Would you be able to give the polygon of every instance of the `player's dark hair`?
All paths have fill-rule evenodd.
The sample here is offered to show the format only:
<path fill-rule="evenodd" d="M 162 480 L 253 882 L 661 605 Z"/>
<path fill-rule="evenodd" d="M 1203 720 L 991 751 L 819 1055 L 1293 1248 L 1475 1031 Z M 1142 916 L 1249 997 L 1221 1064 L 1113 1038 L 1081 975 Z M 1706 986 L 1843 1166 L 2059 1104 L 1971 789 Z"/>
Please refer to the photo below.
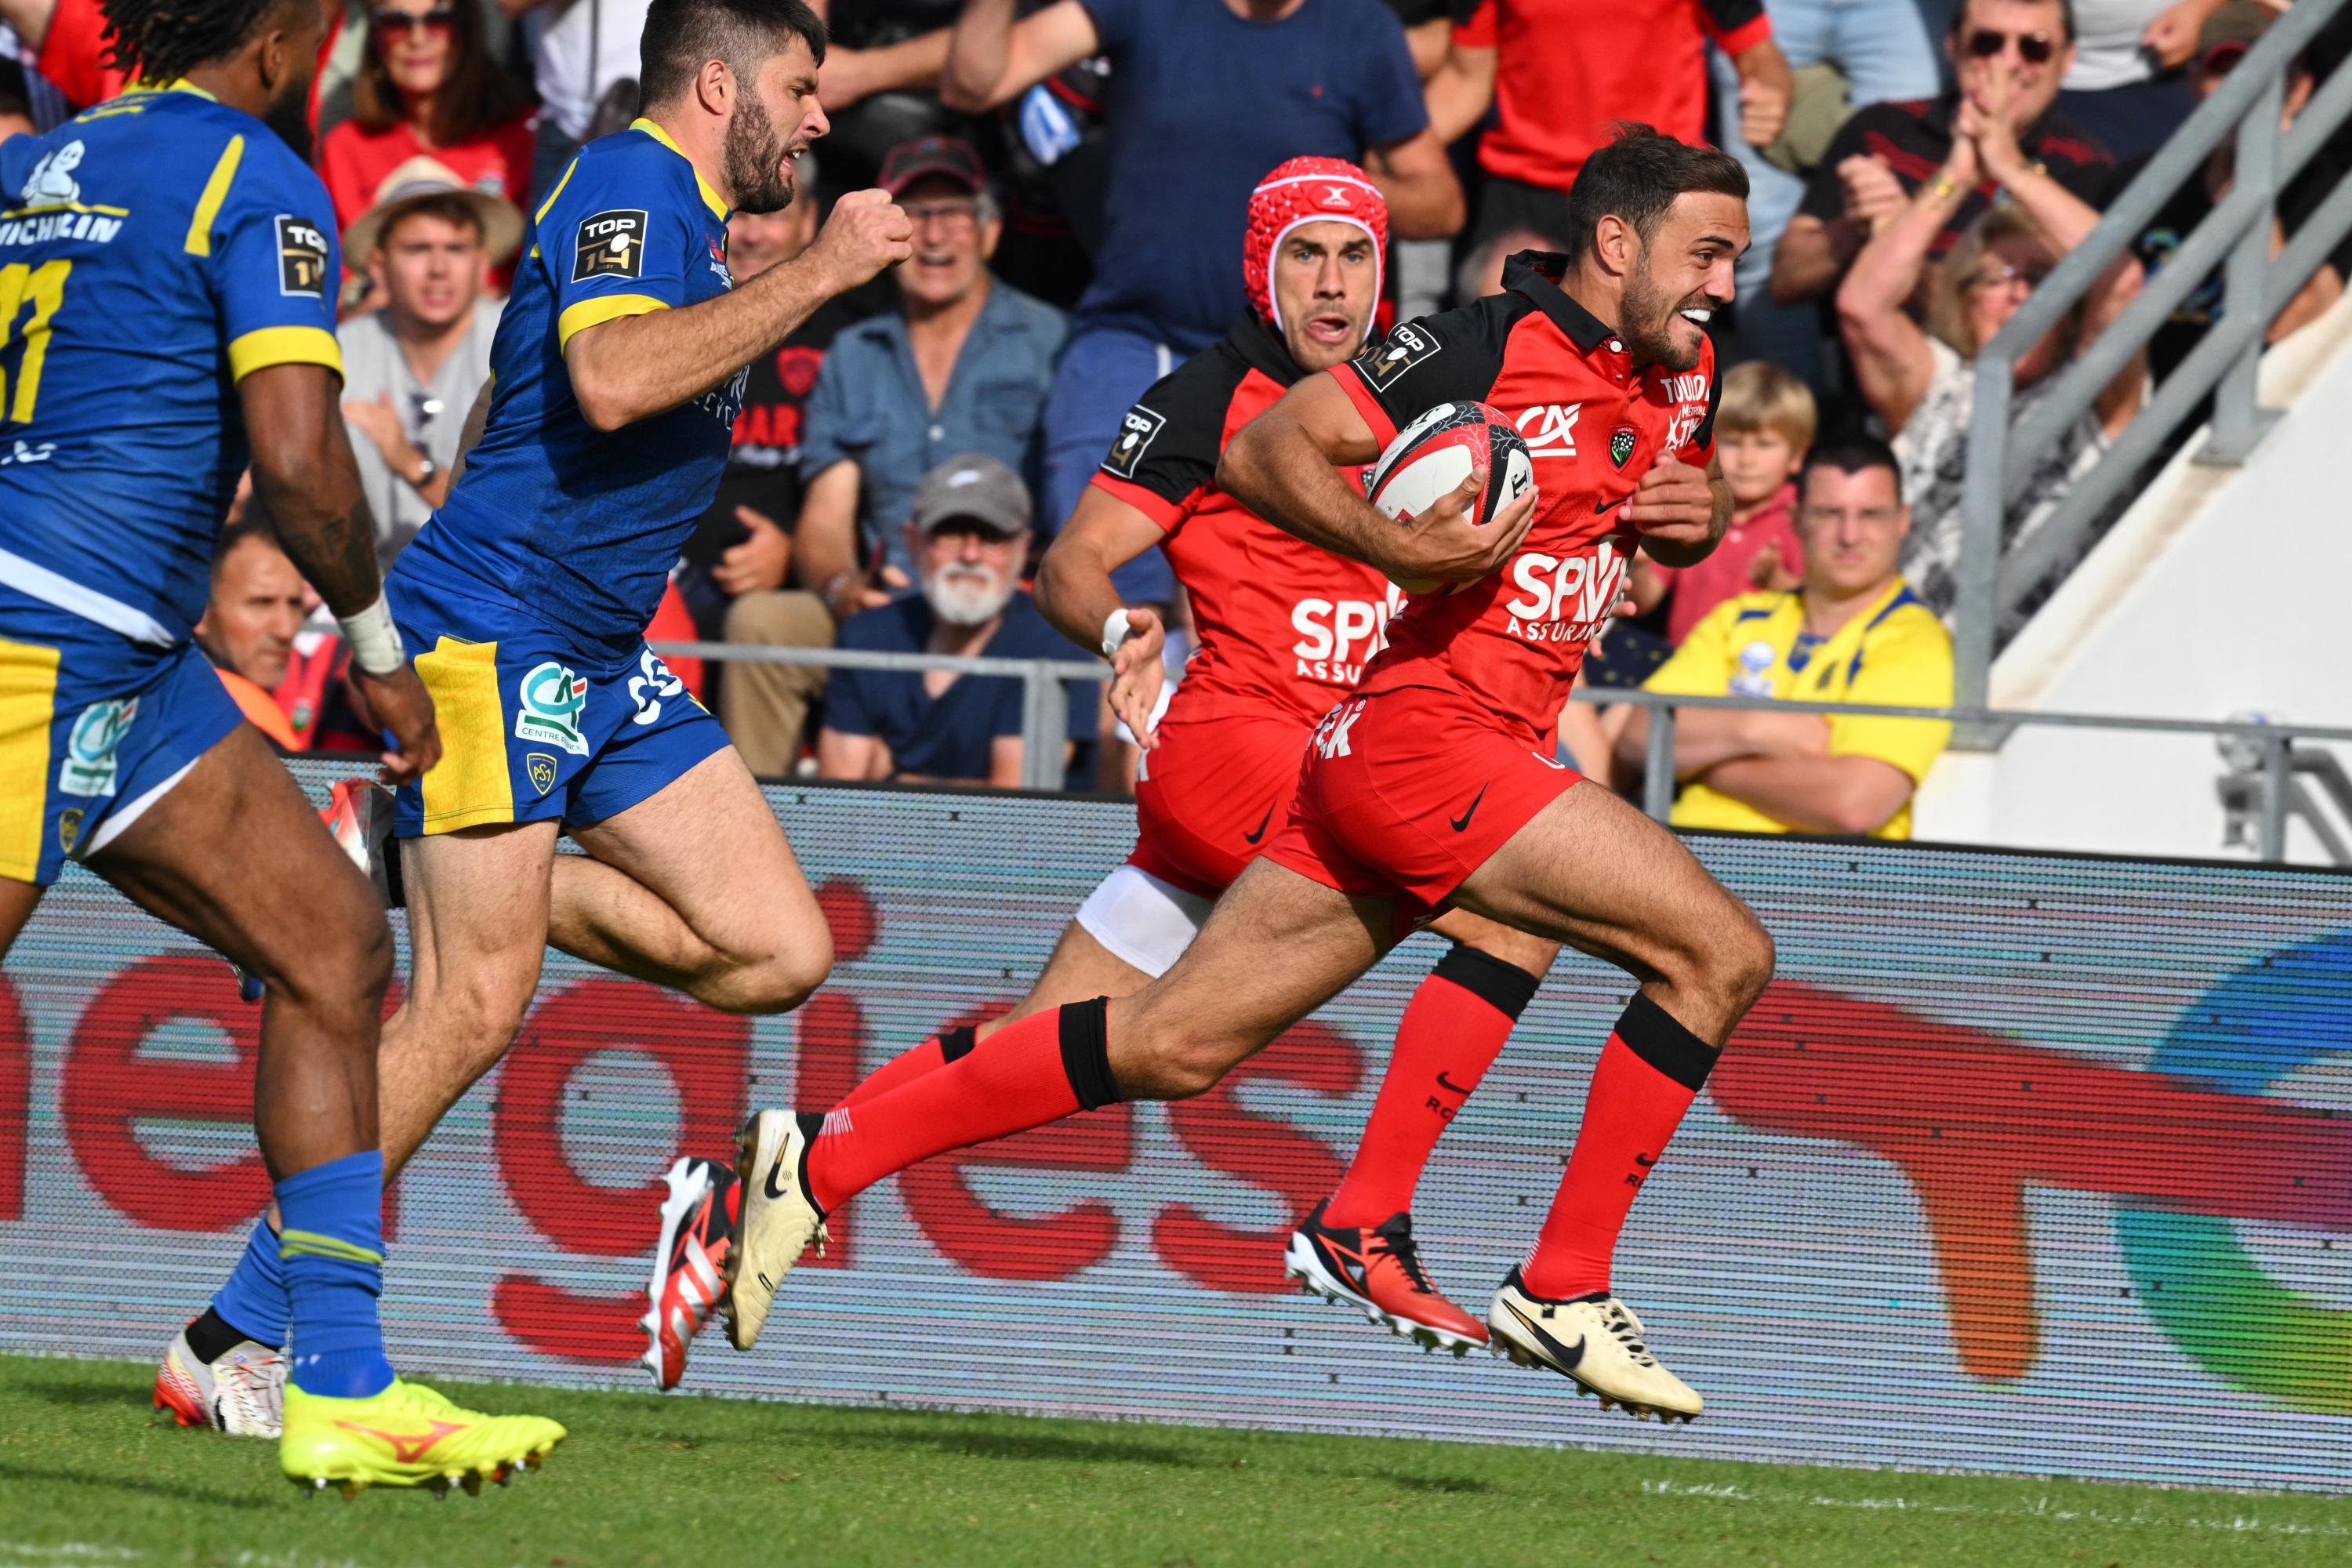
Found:
<path fill-rule="evenodd" d="M 704 62 L 720 60 L 748 88 L 761 63 L 782 49 L 793 36 L 804 43 L 817 64 L 823 64 L 826 49 L 826 26 L 803 0 L 651 0 L 642 37 L 639 84 L 641 104 L 649 107 L 674 101 L 689 89 Z"/>
<path fill-rule="evenodd" d="M 262 24 L 291 0 L 99 0 L 108 28 L 111 62 L 136 80 L 164 82 L 184 76 L 188 70 L 233 55 L 252 37 Z"/>
<path fill-rule="evenodd" d="M 1811 473 L 1824 468 L 1852 476 L 1881 468 L 1890 474 L 1898 505 L 1902 500 L 1902 470 L 1897 457 L 1888 442 L 1863 431 L 1852 430 L 1832 435 L 1812 447 L 1801 468 L 1798 481 L 1800 498 L 1806 492 Z"/>
<path fill-rule="evenodd" d="M 432 216 L 471 231 L 478 243 L 486 238 L 484 226 L 479 211 L 458 192 L 445 192 L 413 199 L 403 205 L 397 215 L 383 225 L 378 232 L 376 242 L 378 248 L 388 246 L 394 232 L 409 218 L 419 216 Z"/>
<path fill-rule="evenodd" d="M 1610 142 L 1593 152 L 1583 163 L 1569 195 L 1569 259 L 1575 263 L 1591 248 L 1599 219 L 1612 215 L 1630 224 L 1646 247 L 1678 196 L 1694 191 L 1720 194 L 1746 200 L 1750 188 L 1747 173 L 1735 158 L 1712 147 L 1685 143 L 1642 123 L 1618 122 Z"/>

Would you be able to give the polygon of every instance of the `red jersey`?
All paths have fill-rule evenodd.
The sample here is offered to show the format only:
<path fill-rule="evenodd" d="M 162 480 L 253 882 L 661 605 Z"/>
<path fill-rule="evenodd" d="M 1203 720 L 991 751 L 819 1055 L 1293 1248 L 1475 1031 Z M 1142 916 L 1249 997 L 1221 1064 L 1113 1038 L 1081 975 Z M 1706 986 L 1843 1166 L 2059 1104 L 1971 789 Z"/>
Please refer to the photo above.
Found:
<path fill-rule="evenodd" d="M 346 230 L 373 205 L 383 183 L 412 157 L 427 156 L 440 163 L 469 186 L 528 210 L 530 175 L 536 143 L 533 113 L 527 112 L 467 142 L 446 147 L 426 148 L 404 121 L 377 133 L 365 131 L 354 121 L 346 121 L 331 129 L 320 142 L 318 162 L 320 174 L 333 203 L 338 225 Z M 511 281 L 511 258 L 495 270 L 499 289 Z M 347 267 L 363 271 L 367 257 L 345 257 Z"/>
<path fill-rule="evenodd" d="M 1636 538 L 1611 515 L 1664 454 L 1700 467 L 1711 458 L 1717 390 L 1711 341 L 1693 371 L 1634 370 L 1621 339 L 1557 286 L 1567 258 L 1530 250 L 1507 262 L 1502 293 L 1396 328 L 1382 343 L 1331 371 L 1384 447 L 1420 413 L 1446 401 L 1481 400 L 1508 416 L 1528 443 L 1540 495 L 1538 518 L 1512 560 L 1499 571 L 1454 593 L 1414 598 L 1389 626 L 1389 647 L 1374 660 L 1358 689 L 1364 696 L 1412 686 L 1457 691 L 1534 740 L 1551 732 L 1588 646 L 1605 627 Z"/>
<path fill-rule="evenodd" d="M 1384 631 L 1403 597 L 1375 568 L 1333 555 L 1255 517 L 1214 484 L 1217 458 L 1234 433 L 1274 403 L 1303 374 L 1281 340 L 1254 314 L 1246 313 L 1226 337 L 1161 379 L 1126 414 L 1119 437 L 1091 482 L 1144 512 L 1168 534 L 1163 547 L 1191 601 L 1198 646 L 1171 703 L 1167 720 L 1181 722 L 1276 709 L 1310 726 L 1354 686 L 1384 642 Z"/>
<path fill-rule="evenodd" d="M 1607 141 L 1612 121 L 1645 122 L 1686 143 L 1706 141 L 1707 74 L 1703 45 L 1708 37 L 1738 55 L 1772 34 L 1760 0 L 1664 0 L 1659 4 L 1628 5 L 1620 0 L 1483 0 L 1453 35 L 1459 47 L 1496 49 L 1496 121 L 1479 143 L 1479 162 L 1492 174 L 1567 192 L 1586 156 Z"/>

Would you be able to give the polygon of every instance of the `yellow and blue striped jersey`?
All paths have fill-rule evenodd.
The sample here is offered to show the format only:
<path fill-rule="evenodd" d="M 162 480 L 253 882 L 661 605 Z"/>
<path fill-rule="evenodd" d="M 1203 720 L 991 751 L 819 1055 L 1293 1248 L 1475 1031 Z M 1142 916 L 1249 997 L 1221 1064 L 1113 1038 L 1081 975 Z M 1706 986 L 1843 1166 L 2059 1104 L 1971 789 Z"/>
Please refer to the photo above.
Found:
<path fill-rule="evenodd" d="M 182 82 L 135 89 L 41 134 L 0 142 L 0 583 L 140 642 L 166 647 L 185 639 L 205 605 L 214 540 L 248 454 L 235 382 L 266 365 L 310 362 L 341 372 L 333 315 L 341 268 L 330 200 L 319 179 L 272 130 Z"/>
<path fill-rule="evenodd" d="M 1949 707 L 1954 698 L 1952 639 L 1937 617 L 1898 577 L 1876 599 L 1829 637 L 1816 638 L 1805 634 L 1802 592 L 1745 594 L 1721 603 L 1693 628 L 1674 654 L 1643 685 L 1650 691 L 1690 696 L 1749 696 L 1825 702 L 1871 703 L 1899 707 Z M 1874 756 L 1921 782 L 1949 740 L 1949 722 L 1845 714 L 1829 717 L 1828 754 Z M 1785 824 L 1700 780 L 1684 788 L 1669 818 L 1677 826 L 1771 832 L 1787 831 Z M 1909 838 L 1912 813 L 1909 802 L 1873 836 L 1892 839 Z"/>
<path fill-rule="evenodd" d="M 645 120 L 583 148 L 538 210 L 492 349 L 493 394 L 484 430 L 449 498 L 400 558 L 394 575 L 395 603 L 403 582 L 501 605 L 582 640 L 581 653 L 633 657 L 684 542 L 713 498 L 729 453 L 745 378 L 740 372 L 700 397 L 606 434 L 590 426 L 574 395 L 562 350 L 577 331 L 624 316 L 694 305 L 728 290 L 726 205 L 657 124 Z"/>

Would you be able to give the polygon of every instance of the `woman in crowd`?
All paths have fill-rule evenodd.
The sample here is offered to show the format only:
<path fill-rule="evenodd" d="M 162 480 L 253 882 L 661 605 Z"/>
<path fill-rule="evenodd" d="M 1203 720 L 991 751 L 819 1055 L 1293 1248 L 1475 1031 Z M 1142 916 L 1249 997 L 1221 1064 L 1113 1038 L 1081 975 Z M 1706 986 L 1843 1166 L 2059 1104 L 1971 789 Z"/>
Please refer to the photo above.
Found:
<path fill-rule="evenodd" d="M 487 54 L 480 0 L 371 0 L 366 53 L 353 84 L 353 116 L 326 133 L 320 151 L 320 173 L 335 205 L 338 224 L 346 228 L 374 204 L 384 179 L 410 159 L 424 154 L 445 165 L 468 184 L 527 208 L 533 143 L 530 110 L 521 88 Z"/>
<path fill-rule="evenodd" d="M 1963 132 L 1944 169 L 1884 224 L 1861 251 L 1837 295 L 1841 328 L 1859 390 L 1903 461 L 1903 491 L 1914 512 L 1901 568 L 1916 593 L 1948 621 L 1955 605 L 1962 525 L 1961 498 L 1979 356 L 2063 256 L 2096 225 L 2097 212 L 2033 170 L 2007 168 L 2014 140 L 1996 124 L 1982 138 L 2006 142 L 1996 152 Z M 2139 407 L 2147 380 L 2144 354 L 2134 359 L 2057 440 L 2035 454 L 2029 481 L 2003 514 L 2004 553 L 2041 522 Z M 2136 295 L 2143 277 L 2137 262 L 2126 259 L 2015 363 L 2011 426 L 2031 415 L 2051 390 L 2056 374 Z M 2033 203 L 2020 199 L 1995 205 L 1968 229 L 1941 263 L 1928 261 L 1933 240 L 1971 190 L 1987 176 L 2011 189 L 2033 178 Z M 2044 580 L 2042 594 L 2080 557 L 2080 547 Z M 1909 310 L 1926 276 L 1925 326 Z M 2005 637 L 2042 595 L 2038 592 L 2001 630 Z"/>

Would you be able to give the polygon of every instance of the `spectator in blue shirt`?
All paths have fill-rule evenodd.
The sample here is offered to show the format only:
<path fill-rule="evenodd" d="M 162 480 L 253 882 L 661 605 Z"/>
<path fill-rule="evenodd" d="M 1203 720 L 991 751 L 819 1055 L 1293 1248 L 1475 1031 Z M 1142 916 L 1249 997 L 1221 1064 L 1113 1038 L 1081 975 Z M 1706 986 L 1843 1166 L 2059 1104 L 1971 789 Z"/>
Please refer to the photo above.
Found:
<path fill-rule="evenodd" d="M 990 457 L 968 454 L 945 463 L 923 478 L 905 533 L 919 574 L 921 591 L 853 616 L 841 628 L 840 647 L 868 651 L 917 652 L 968 657 L 1068 658 L 1071 648 L 1016 584 L 1032 537 L 1030 492 L 1010 468 Z M 820 777 L 852 781 L 896 780 L 1018 786 L 1024 770 L 1024 685 L 1017 678 L 840 668 L 832 673 L 817 749 Z M 1080 679 L 1066 685 L 1070 720 L 1063 758 L 1066 768 L 1077 741 L 1094 732 L 1097 701 L 1093 684 Z"/>
<path fill-rule="evenodd" d="M 914 584 L 914 563 L 901 530 L 923 475 L 957 454 L 984 453 L 1024 473 L 1035 474 L 1040 416 L 1067 329 L 1063 313 L 992 278 L 987 265 L 1002 236 L 1002 219 L 975 151 L 957 137 L 926 136 L 893 148 L 884 160 L 879 184 L 900 202 L 914 227 L 914 256 L 895 271 L 900 308 L 844 330 L 833 342 L 811 396 L 802 442 L 801 472 L 807 488 L 794 542 L 801 579 L 841 621 Z"/>
<path fill-rule="evenodd" d="M 1113 87 L 1105 104 L 1108 160 L 1103 234 L 1046 414 L 1042 521 L 1050 533 L 1066 518 L 1116 435 L 1124 410 L 1159 377 L 1223 336 L 1245 305 L 1234 258 L 1241 249 L 1249 194 L 1264 171 L 1297 155 L 1326 155 L 1361 163 L 1387 199 L 1393 232 L 1402 239 L 1449 237 L 1463 222 L 1463 195 L 1427 117 L 1420 80 L 1396 14 L 1381 0 L 1058 0 L 1015 22 L 1015 0 L 970 0 L 956 25 L 940 91 L 949 107 L 972 113 L 994 109 L 1084 58 L 1108 56 Z M 1115 575 L 1128 602 L 1167 602 L 1173 587 L 1162 553 L 1151 551 Z"/>

